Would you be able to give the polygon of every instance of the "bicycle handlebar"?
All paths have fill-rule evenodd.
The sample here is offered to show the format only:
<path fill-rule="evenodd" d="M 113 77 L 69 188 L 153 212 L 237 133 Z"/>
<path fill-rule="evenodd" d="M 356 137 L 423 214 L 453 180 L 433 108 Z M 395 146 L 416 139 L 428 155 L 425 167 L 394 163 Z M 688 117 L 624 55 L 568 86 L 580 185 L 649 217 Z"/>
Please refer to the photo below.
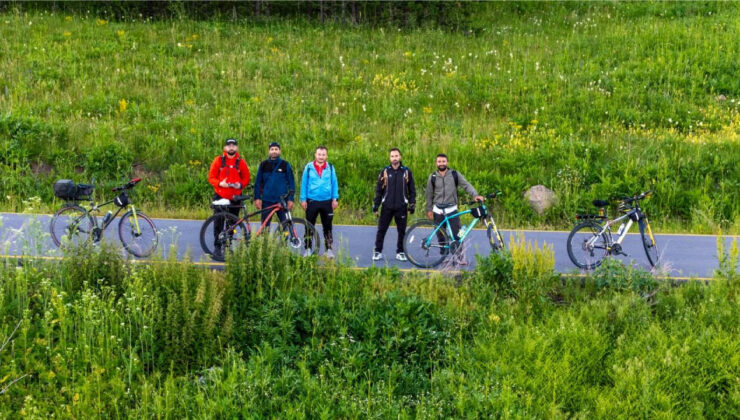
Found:
<path fill-rule="evenodd" d="M 141 178 L 136 178 L 132 179 L 127 183 L 122 186 L 116 187 L 111 190 L 113 191 L 121 191 L 130 189 L 136 186 L 141 180 Z"/>
<path fill-rule="evenodd" d="M 487 199 L 494 199 L 499 197 L 502 195 L 502 191 L 496 191 L 496 192 L 488 194 L 484 196 Z M 474 205 L 479 203 L 479 202 L 474 200 L 466 203 L 466 205 Z"/>

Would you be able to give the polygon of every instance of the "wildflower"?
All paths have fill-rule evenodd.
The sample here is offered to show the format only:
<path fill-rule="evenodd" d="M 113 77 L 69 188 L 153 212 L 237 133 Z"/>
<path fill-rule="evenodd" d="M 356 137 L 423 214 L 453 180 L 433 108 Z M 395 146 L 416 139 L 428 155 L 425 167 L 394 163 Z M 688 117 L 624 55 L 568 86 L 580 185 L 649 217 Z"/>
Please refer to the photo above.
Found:
<path fill-rule="evenodd" d="M 66 37 L 70 37 L 71 36 L 71 32 L 67 31 L 65 31 L 63 35 Z"/>
<path fill-rule="evenodd" d="M 123 30 L 119 30 L 118 29 L 117 34 L 119 37 L 123 37 L 125 35 L 125 31 Z"/>
<path fill-rule="evenodd" d="M 107 25 L 108 21 L 103 19 L 97 19 L 97 25 L 102 26 Z"/>
<path fill-rule="evenodd" d="M 72 19 L 72 16 L 66 16 L 65 19 L 65 21 L 72 21 L 73 17 Z"/>
<path fill-rule="evenodd" d="M 126 111 L 128 106 L 128 102 L 124 99 L 122 98 L 119 102 L 119 112 L 123 113 L 124 112 Z"/>
<path fill-rule="evenodd" d="M 404 56 L 407 57 L 411 57 L 412 55 L 413 54 L 409 51 L 405 51 L 407 52 L 404 52 Z"/>
<path fill-rule="evenodd" d="M 423 112 L 427 114 L 431 114 L 432 112 L 432 108 L 430 107 L 423 107 Z"/>

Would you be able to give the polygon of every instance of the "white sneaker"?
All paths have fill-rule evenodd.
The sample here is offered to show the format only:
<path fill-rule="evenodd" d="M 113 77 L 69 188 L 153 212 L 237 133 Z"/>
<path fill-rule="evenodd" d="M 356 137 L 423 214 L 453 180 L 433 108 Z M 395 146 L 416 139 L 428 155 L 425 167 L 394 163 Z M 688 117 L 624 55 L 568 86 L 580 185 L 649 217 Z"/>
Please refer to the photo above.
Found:
<path fill-rule="evenodd" d="M 335 255 L 332 249 L 328 249 L 324 254 L 325 257 L 329 259 L 334 259 L 335 257 Z"/>
<path fill-rule="evenodd" d="M 308 248 L 303 251 L 303 257 L 309 257 L 313 254 L 313 250 L 310 248 Z"/>
<path fill-rule="evenodd" d="M 384 258 L 383 254 L 379 252 L 373 252 L 372 259 L 374 261 L 378 261 Z"/>
<path fill-rule="evenodd" d="M 408 261 L 408 260 L 404 252 L 400 252 L 396 254 L 396 260 L 406 262 L 404 261 Z"/>

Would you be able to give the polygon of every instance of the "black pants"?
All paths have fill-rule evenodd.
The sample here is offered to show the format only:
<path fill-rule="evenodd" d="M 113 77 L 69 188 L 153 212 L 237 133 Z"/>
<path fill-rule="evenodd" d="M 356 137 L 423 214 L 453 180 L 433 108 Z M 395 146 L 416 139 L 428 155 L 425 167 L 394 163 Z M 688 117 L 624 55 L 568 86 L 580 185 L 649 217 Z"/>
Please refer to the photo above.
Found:
<path fill-rule="evenodd" d="M 392 220 L 395 220 L 397 228 L 398 234 L 396 250 L 397 253 L 403 252 L 403 246 L 407 223 L 407 208 L 405 207 L 397 209 L 389 209 L 382 206 L 378 222 L 378 227 L 375 244 L 375 252 L 382 252 L 385 236 Z"/>
<path fill-rule="evenodd" d="M 332 200 L 317 201 L 313 200 L 307 200 L 306 218 L 315 228 L 317 217 L 320 215 L 326 250 L 332 249 L 333 242 L 332 227 L 333 214 L 332 204 Z"/>
<path fill-rule="evenodd" d="M 454 238 L 450 238 L 451 241 L 457 239 L 460 228 L 460 221 L 459 217 L 457 217 L 449 220 L 450 227 L 453 233 Z M 434 223 L 438 225 L 443 221 L 445 216 L 441 214 L 434 213 L 433 217 L 434 219 Z M 446 225 L 441 227 L 439 231 L 437 232 L 437 236 L 440 242 L 445 241 L 445 236 L 441 232 L 443 229 L 446 234 Z"/>
<path fill-rule="evenodd" d="M 217 249 L 223 245 L 219 239 L 219 235 L 223 232 L 225 223 L 226 222 L 225 217 L 219 217 L 214 222 L 213 227 L 214 241 L 214 245 Z M 232 206 L 221 206 L 214 208 L 214 214 L 225 210 L 234 215 L 239 217 L 240 208 Z M 213 201 L 223 199 L 218 194 L 214 194 Z"/>
<path fill-rule="evenodd" d="M 265 221 L 272 211 L 274 209 L 265 210 L 269 207 L 278 203 L 274 202 L 262 201 L 261 224 Z M 281 223 L 286 220 L 286 210 L 280 210 L 276 213 Z M 265 229 L 269 228 L 272 218 L 271 216 L 270 219 L 265 225 Z"/>

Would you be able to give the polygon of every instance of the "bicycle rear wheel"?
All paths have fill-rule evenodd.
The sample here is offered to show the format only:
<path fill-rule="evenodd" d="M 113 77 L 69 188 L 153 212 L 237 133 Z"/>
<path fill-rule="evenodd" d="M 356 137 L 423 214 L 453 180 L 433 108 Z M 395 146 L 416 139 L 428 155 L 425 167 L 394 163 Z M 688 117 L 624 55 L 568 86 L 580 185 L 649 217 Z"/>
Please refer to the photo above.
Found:
<path fill-rule="evenodd" d="M 121 242 L 126 250 L 131 254 L 139 258 L 146 257 L 152 254 L 158 244 L 158 236 L 155 225 L 149 217 L 138 211 L 134 214 L 131 210 L 124 214 L 121 218 L 118 231 Z"/>
<path fill-rule="evenodd" d="M 293 218 L 290 220 L 285 220 L 280 226 L 280 240 L 293 252 L 300 255 L 312 255 L 317 252 L 319 244 L 319 235 L 315 228 L 311 223 L 299 218 Z"/>
<path fill-rule="evenodd" d="M 200 242 L 204 253 L 209 255 L 215 260 L 220 261 L 224 261 L 224 256 L 214 252 L 217 244 L 221 246 L 224 254 L 228 251 L 236 249 L 240 243 L 248 243 L 250 237 L 250 233 L 245 223 L 236 216 L 227 212 L 220 212 L 212 215 L 203 223 L 200 233 Z M 220 233 L 215 234 L 216 230 Z"/>
<path fill-rule="evenodd" d="M 77 246 L 90 240 L 95 226 L 95 222 L 90 214 L 82 207 L 74 204 L 70 204 L 63 207 L 55 213 L 50 223 L 50 231 L 53 242 L 56 246 L 61 247 L 69 245 L 73 246 Z"/>
<path fill-rule="evenodd" d="M 649 223 L 646 218 L 642 218 L 639 222 L 640 231 L 643 245 L 646 255 L 651 267 L 655 267 L 659 260 L 659 253 L 657 245 L 649 225 Z"/>
<path fill-rule="evenodd" d="M 450 241 L 446 232 L 441 228 L 435 234 L 436 225 L 430 221 L 422 220 L 411 225 L 406 233 L 404 243 L 404 251 L 410 262 L 419 267 L 424 268 L 433 268 L 440 264 L 449 254 Z"/>
<path fill-rule="evenodd" d="M 568 254 L 571 260 L 577 267 L 588 270 L 598 267 L 609 252 L 607 246 L 608 242 L 607 233 L 600 234 L 603 227 L 597 223 L 592 221 L 586 221 L 574 227 L 569 236 L 567 242 L 567 248 Z"/>
<path fill-rule="evenodd" d="M 488 240 L 493 252 L 499 252 L 505 248 L 505 244 L 502 236 L 498 229 L 496 228 L 492 218 L 489 219 L 487 226 L 487 234 Z"/>

